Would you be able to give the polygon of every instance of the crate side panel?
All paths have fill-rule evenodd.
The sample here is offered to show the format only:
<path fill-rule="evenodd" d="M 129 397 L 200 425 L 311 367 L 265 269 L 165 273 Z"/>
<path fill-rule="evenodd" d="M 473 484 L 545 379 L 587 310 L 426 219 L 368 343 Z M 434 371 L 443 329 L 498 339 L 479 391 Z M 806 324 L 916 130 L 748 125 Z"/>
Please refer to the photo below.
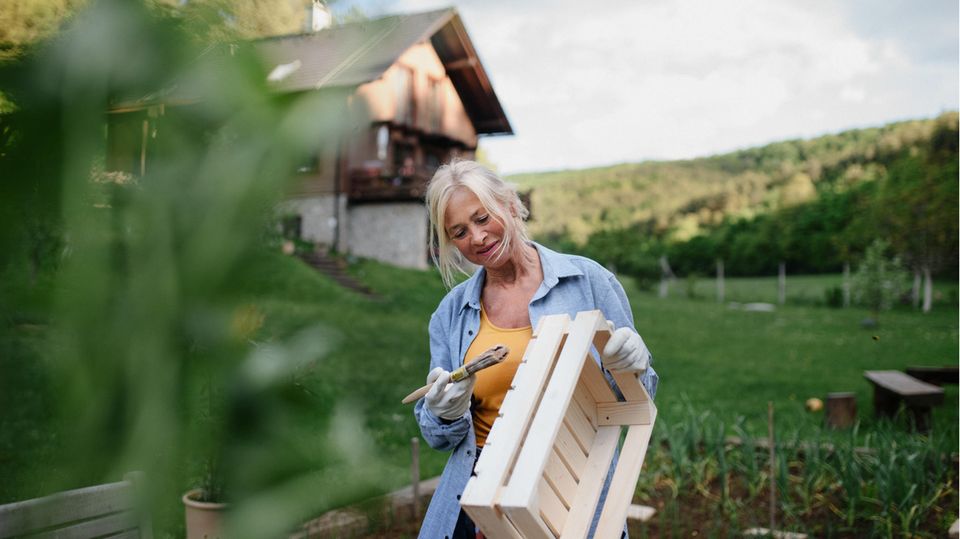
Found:
<path fill-rule="evenodd" d="M 497 505 L 500 490 L 506 483 L 524 440 L 527 430 L 560 347 L 563 341 L 569 320 L 568 315 L 543 316 L 538 327 L 538 336 L 531 340 L 512 383 L 512 388 L 505 396 L 500 416 L 494 423 L 488 436 L 487 441 L 475 468 L 475 476 L 470 479 L 461 498 L 461 505 L 465 507 L 493 507 Z"/>
<path fill-rule="evenodd" d="M 581 411 L 581 412 L 589 421 L 594 432 L 598 426 L 596 414 L 596 402 L 587 389 L 583 379 L 584 374 L 582 372 L 581 380 L 577 385 L 574 392 L 574 401 Z"/>
<path fill-rule="evenodd" d="M 538 492 L 540 516 L 552 533 L 553 537 L 559 537 L 563 529 L 567 516 L 568 510 L 563 504 L 555 490 L 542 478 L 538 485 Z"/>
<path fill-rule="evenodd" d="M 598 428 L 596 437 L 575 496 L 561 537 L 571 539 L 581 539 L 586 536 L 597 506 L 606 476 L 619 440 L 620 432 L 620 427 L 612 426 Z M 604 537 L 599 534 L 595 537 Z"/>
<path fill-rule="evenodd" d="M 585 454 L 589 452 L 589 448 L 592 446 L 596 431 L 576 401 L 576 397 L 571 401 L 564 418 L 564 423 L 569 429 L 573 435 L 578 445 Z"/>
<path fill-rule="evenodd" d="M 592 358 L 584 365 L 582 375 L 582 383 L 589 393 L 595 403 L 606 402 L 616 402 L 617 399 L 610 387 L 600 368 Z"/>
<path fill-rule="evenodd" d="M 544 472 L 544 478 L 552 485 L 566 507 L 569 509 L 578 488 L 578 484 L 577 480 L 562 461 L 554 448 L 549 457 Z"/>
<path fill-rule="evenodd" d="M 573 392 L 587 358 L 594 334 L 602 318 L 599 311 L 578 312 L 577 318 L 570 324 L 568 334 L 529 430 L 526 440 L 521 449 L 514 472 L 508 482 L 502 501 L 504 508 L 529 506 L 535 496 L 537 487 L 551 449 L 562 426 L 564 414 L 572 398 Z"/>
<path fill-rule="evenodd" d="M 653 427 L 653 424 L 629 426 L 621 454 L 607 496 L 596 533 L 596 537 L 612 537 L 619 533 L 625 521 L 627 512 L 633 496 L 647 450 Z"/>
<path fill-rule="evenodd" d="M 463 506 L 463 508 L 476 525 L 481 529 L 486 536 L 507 539 L 523 539 L 523 537 L 506 516 L 497 507 L 471 506 Z"/>
<path fill-rule="evenodd" d="M 571 471 L 575 477 L 579 479 L 582 475 L 582 471 L 587 461 L 587 454 L 580 447 L 577 443 L 574 436 L 564 422 L 558 431 L 556 439 L 554 443 L 554 448 Z"/>

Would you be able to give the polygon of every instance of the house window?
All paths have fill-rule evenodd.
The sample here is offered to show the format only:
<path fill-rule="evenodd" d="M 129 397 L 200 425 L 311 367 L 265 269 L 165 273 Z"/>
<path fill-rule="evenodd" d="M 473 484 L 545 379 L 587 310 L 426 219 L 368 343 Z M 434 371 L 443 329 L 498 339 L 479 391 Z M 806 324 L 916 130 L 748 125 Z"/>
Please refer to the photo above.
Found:
<path fill-rule="evenodd" d="M 415 114 L 414 90 L 413 86 L 414 82 L 413 71 L 411 68 L 399 65 L 395 79 L 396 115 L 396 120 L 398 124 L 413 125 Z"/>
<path fill-rule="evenodd" d="M 319 155 L 317 152 L 312 152 L 302 158 L 298 164 L 297 169 L 297 173 L 308 173 L 317 172 L 320 170 Z"/>
<path fill-rule="evenodd" d="M 415 150 L 412 144 L 399 143 L 395 146 L 394 157 L 394 167 L 397 177 L 412 177 L 416 173 L 415 160 Z"/>
<path fill-rule="evenodd" d="M 378 128 L 376 136 L 377 154 L 377 159 L 384 163 L 387 159 L 389 140 L 389 129 L 386 125 L 382 125 Z"/>
<path fill-rule="evenodd" d="M 429 78 L 428 109 L 428 129 L 430 132 L 439 133 L 442 128 L 443 96 L 441 89 L 441 80 Z"/>

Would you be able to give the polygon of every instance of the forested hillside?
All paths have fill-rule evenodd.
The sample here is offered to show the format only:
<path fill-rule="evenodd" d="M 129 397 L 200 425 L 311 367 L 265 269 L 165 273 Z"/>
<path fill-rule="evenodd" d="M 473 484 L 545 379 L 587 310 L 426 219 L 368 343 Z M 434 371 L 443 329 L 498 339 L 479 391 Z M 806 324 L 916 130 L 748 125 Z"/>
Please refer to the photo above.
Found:
<path fill-rule="evenodd" d="M 955 271 L 957 256 L 957 112 L 946 113 L 934 119 L 900 122 L 876 128 L 853 130 L 808 140 L 792 140 L 726 154 L 684 161 L 648 162 L 582 170 L 517 175 L 507 178 L 525 189 L 532 189 L 532 232 L 537 239 L 570 250 L 583 252 L 634 274 L 658 274 L 657 256 L 668 254 L 674 267 L 686 272 L 710 272 L 716 258 L 725 258 L 730 274 L 753 275 L 774 272 L 779 261 L 787 261 L 793 271 L 818 272 L 838 270 L 844 262 L 855 261 L 869 243 L 878 238 L 885 239 L 911 267 Z"/>

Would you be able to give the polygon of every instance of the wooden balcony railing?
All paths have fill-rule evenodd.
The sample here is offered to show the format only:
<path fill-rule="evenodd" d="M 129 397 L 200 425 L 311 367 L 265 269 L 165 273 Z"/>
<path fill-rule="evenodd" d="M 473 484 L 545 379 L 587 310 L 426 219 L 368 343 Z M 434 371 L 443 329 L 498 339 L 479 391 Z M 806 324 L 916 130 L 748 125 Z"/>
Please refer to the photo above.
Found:
<path fill-rule="evenodd" d="M 416 200 L 424 197 L 427 184 L 432 176 L 424 170 L 419 170 L 408 176 L 395 175 L 391 176 L 384 175 L 377 169 L 356 169 L 351 171 L 348 191 L 350 200 L 355 202 Z"/>

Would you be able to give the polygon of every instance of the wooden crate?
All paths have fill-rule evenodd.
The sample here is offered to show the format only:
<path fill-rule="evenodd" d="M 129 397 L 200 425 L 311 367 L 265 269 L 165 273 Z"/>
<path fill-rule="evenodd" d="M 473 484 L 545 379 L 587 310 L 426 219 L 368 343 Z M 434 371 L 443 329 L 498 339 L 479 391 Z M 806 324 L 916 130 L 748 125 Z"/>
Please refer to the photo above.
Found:
<path fill-rule="evenodd" d="M 619 537 L 640 472 L 656 416 L 656 407 L 634 373 L 613 375 L 626 401 L 618 401 L 590 352 L 592 346 L 601 351 L 612 333 L 601 311 L 580 312 L 572 322 L 567 314 L 543 317 L 535 331 L 475 468 L 461 498 L 461 506 L 489 538 L 586 538 L 623 427 L 627 430 L 620 456 L 604 505 L 595 538 Z"/>

